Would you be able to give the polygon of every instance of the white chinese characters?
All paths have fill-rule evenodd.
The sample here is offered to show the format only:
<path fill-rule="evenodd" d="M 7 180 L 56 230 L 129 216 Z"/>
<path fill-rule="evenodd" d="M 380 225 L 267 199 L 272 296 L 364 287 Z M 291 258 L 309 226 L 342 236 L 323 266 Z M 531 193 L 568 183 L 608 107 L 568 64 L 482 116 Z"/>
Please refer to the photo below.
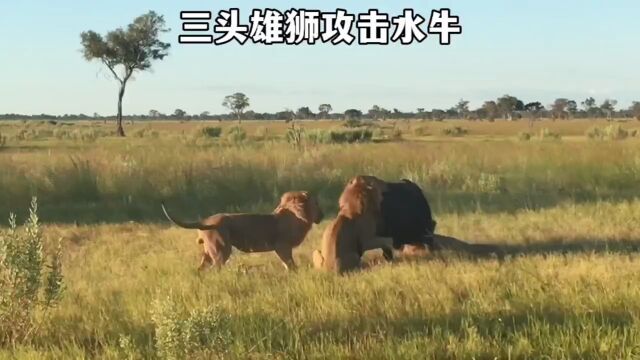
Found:
<path fill-rule="evenodd" d="M 181 11 L 181 17 L 183 34 L 179 35 L 179 42 L 183 44 L 192 44 L 199 43 L 221 45 L 232 43 L 243 44 L 249 41 L 255 44 L 264 44 L 313 45 L 319 43 L 352 45 L 357 39 L 359 45 L 385 45 L 391 43 L 399 43 L 403 45 L 422 42 L 431 35 L 438 35 L 440 45 L 451 45 L 452 35 L 461 34 L 462 30 L 458 16 L 451 15 L 450 9 L 446 8 L 432 11 L 428 23 L 423 16 L 415 13 L 413 9 L 405 9 L 400 15 L 393 17 L 374 9 L 358 14 L 350 14 L 346 9 L 337 9 L 332 12 L 322 12 L 318 10 L 298 9 L 291 9 L 284 11 L 269 8 L 252 10 L 247 21 L 243 23 L 238 7 L 219 11 L 214 21 L 213 32 L 215 36 L 211 34 L 209 23 L 212 19 L 210 11 Z"/>

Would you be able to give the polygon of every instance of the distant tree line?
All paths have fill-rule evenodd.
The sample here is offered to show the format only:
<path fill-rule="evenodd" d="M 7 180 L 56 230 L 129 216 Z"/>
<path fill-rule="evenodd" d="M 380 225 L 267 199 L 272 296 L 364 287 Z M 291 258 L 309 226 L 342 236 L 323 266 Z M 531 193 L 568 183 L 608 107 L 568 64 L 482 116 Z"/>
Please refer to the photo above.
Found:
<path fill-rule="evenodd" d="M 599 103 L 593 97 L 589 97 L 579 102 L 565 98 L 559 98 L 546 106 L 537 101 L 526 103 L 514 96 L 505 95 L 495 100 L 486 101 L 477 109 L 469 109 L 469 102 L 463 99 L 448 109 L 432 109 L 418 108 L 414 111 L 402 111 L 395 108 L 391 110 L 375 105 L 365 112 L 358 109 L 348 109 L 342 113 L 334 112 L 331 104 L 321 104 L 315 111 L 306 106 L 299 108 L 295 111 L 288 109 L 276 112 L 256 112 L 252 110 L 246 110 L 250 104 L 249 99 L 244 93 L 235 93 L 224 98 L 223 105 L 229 109 L 231 113 L 221 114 L 212 114 L 207 111 L 196 114 L 190 114 L 179 108 L 169 115 L 153 109 L 146 114 L 122 116 L 127 121 L 162 120 L 175 120 L 188 121 L 195 120 L 239 121 L 243 119 L 252 120 L 280 120 L 284 121 L 299 120 L 347 120 L 362 119 L 379 120 L 396 119 L 430 120 L 439 121 L 447 119 L 484 120 L 492 121 L 500 119 L 512 121 L 522 119 L 533 121 L 543 118 L 562 120 L 577 118 L 606 119 L 617 118 L 635 118 L 640 120 L 640 101 L 634 101 L 631 106 L 625 109 L 617 109 L 617 101 L 613 99 L 606 99 Z M 59 116 L 46 114 L 33 115 L 15 114 L 0 114 L 1 120 L 87 120 L 108 121 L 117 120 L 117 115 L 102 116 L 94 112 L 94 115 L 80 114 L 67 114 Z"/>

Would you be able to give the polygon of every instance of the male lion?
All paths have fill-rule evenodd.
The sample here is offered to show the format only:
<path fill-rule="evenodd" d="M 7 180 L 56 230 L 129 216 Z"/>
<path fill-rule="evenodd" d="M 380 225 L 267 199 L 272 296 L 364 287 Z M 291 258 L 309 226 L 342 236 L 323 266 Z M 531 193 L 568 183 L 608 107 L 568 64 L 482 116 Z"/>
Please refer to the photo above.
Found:
<path fill-rule="evenodd" d="M 209 217 L 199 222 L 185 222 L 177 220 L 170 215 L 162 203 L 162 208 L 166 217 L 174 224 L 183 228 L 197 230 L 197 242 L 203 245 L 204 249 L 199 271 L 212 264 L 219 267 L 225 264 L 232 251 L 232 246 L 243 252 L 263 252 L 274 251 L 288 270 L 296 269 L 292 254 L 292 249 L 300 245 L 305 238 L 313 223 L 318 224 L 324 216 L 315 197 L 304 191 L 283 193 L 279 204 L 271 214 L 217 214 Z"/>
<path fill-rule="evenodd" d="M 434 246 L 433 237 L 436 225 L 428 202 L 419 186 L 408 180 L 404 179 L 398 183 L 384 181 L 374 176 L 367 176 L 361 175 L 350 181 L 364 181 L 367 185 L 377 188 L 382 195 L 381 205 L 380 203 L 381 219 L 377 228 L 377 236 L 381 239 L 393 238 L 392 242 L 371 243 L 372 246 L 382 248 L 385 258 L 390 261 L 393 256 L 392 248 L 399 250 L 405 245 Z"/>
<path fill-rule="evenodd" d="M 372 247 L 372 243 L 376 242 L 376 228 L 380 218 L 380 193 L 379 189 L 366 183 L 362 177 L 356 177 L 347 184 L 340 198 L 340 209 L 337 217 L 324 231 L 322 241 L 321 250 L 314 250 L 312 256 L 314 268 L 341 273 L 360 268 L 360 259 L 364 250 Z"/>

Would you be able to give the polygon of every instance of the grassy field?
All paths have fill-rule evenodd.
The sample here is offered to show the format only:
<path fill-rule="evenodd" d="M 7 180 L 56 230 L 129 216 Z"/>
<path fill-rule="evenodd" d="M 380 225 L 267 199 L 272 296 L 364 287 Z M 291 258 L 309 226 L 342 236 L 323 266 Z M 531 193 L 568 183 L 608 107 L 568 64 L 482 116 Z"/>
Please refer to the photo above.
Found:
<path fill-rule="evenodd" d="M 174 122 L 137 123 L 129 126 L 126 140 L 110 136 L 114 124 L 48 124 L 0 123 L 5 146 L 0 148 L 0 215 L 14 211 L 23 219 L 31 196 L 37 195 L 47 240 L 63 239 L 64 296 L 29 341 L 0 350 L 0 358 L 38 359 L 83 358 L 381 359 L 452 359 L 588 358 L 640 359 L 640 151 L 639 122 L 549 121 L 528 122 L 386 121 L 372 125 L 373 141 L 354 144 L 301 143 L 299 148 L 287 140 L 288 123 L 243 122 L 241 132 L 228 123 Z M 337 211 L 337 198 L 346 180 L 357 174 L 372 174 L 388 180 L 412 179 L 424 188 L 438 222 L 438 232 L 473 242 L 499 244 L 510 254 L 503 262 L 495 258 L 475 259 L 453 253 L 434 254 L 421 258 L 400 258 L 389 264 L 377 252 L 367 253 L 368 269 L 342 278 L 310 270 L 310 257 L 328 220 L 315 227 L 294 255 L 301 269 L 287 274 L 274 254 L 233 254 L 229 265 L 219 271 L 196 273 L 199 251 L 193 232 L 169 226 L 160 213 L 159 202 L 163 199 L 185 219 L 223 211 L 271 211 L 282 191 L 312 190 L 330 219 Z M 338 122 L 298 122 L 305 135 L 321 131 L 346 131 Z M 202 127 L 223 127 L 220 137 L 202 136 Z M 594 127 L 608 129 L 602 139 L 594 139 Z"/>

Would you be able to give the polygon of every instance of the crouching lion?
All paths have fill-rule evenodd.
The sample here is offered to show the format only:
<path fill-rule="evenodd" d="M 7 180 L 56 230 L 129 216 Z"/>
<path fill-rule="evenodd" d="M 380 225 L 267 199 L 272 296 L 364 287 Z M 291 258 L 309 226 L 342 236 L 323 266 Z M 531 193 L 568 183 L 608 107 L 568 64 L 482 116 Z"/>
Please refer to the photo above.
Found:
<path fill-rule="evenodd" d="M 324 231 L 322 239 L 321 250 L 314 250 L 312 256 L 314 268 L 322 270 L 341 273 L 359 268 L 361 256 L 366 249 L 380 247 L 377 243 L 381 240 L 376 237 L 377 224 L 380 220 L 380 208 L 381 194 L 378 188 L 370 185 L 361 177 L 356 177 L 347 184 L 340 198 L 340 209 L 337 217 Z"/>
<path fill-rule="evenodd" d="M 324 216 L 315 197 L 304 191 L 283 193 L 279 204 L 271 214 L 216 214 L 198 222 L 186 222 L 178 220 L 170 215 L 162 203 L 162 208 L 166 217 L 177 226 L 188 229 L 197 229 L 197 242 L 203 245 L 202 259 L 199 270 L 211 265 L 221 266 L 225 264 L 232 252 L 232 246 L 243 252 L 262 252 L 275 251 L 286 269 L 296 269 L 292 254 L 292 250 L 303 242 L 313 223 L 318 224 Z"/>

